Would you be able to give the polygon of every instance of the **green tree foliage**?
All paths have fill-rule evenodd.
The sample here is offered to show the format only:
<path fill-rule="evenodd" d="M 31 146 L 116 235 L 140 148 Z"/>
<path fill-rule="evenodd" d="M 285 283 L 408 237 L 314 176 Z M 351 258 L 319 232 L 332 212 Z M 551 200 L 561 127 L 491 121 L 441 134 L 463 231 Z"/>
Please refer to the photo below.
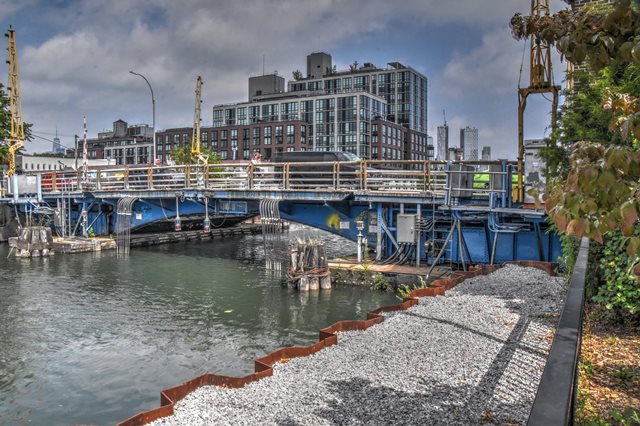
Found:
<path fill-rule="evenodd" d="M 638 283 L 640 243 L 638 219 L 640 212 L 640 70 L 640 0 L 617 0 L 610 4 L 586 6 L 577 11 L 565 10 L 549 17 L 527 17 L 515 15 L 511 22 L 513 36 L 519 39 L 533 35 L 554 45 L 563 56 L 582 68 L 573 75 L 576 90 L 566 93 L 567 103 L 561 108 L 558 129 L 552 136 L 551 147 L 544 153 L 554 179 L 550 180 L 545 205 L 548 213 L 560 232 L 576 237 L 586 236 L 602 244 L 594 253 L 593 265 L 598 278 L 590 292 L 592 299 L 618 314 L 616 318 L 637 317 L 640 310 L 640 287 Z"/>
<path fill-rule="evenodd" d="M 561 53 L 571 61 L 588 63 L 587 72 L 579 75 L 578 92 L 569 95 L 568 104 L 564 107 L 555 147 L 556 174 L 568 178 L 552 186 L 545 206 L 559 230 L 579 237 L 585 235 L 602 243 L 603 233 L 621 228 L 625 237 L 631 235 L 640 210 L 640 158 L 638 154 L 638 139 L 640 135 L 640 103 L 637 98 L 640 87 L 637 77 L 640 73 L 640 18 L 637 1 L 632 4 L 630 0 L 617 0 L 612 6 L 586 7 L 576 12 L 565 10 L 550 17 L 533 17 L 513 16 L 511 23 L 513 35 L 518 39 L 532 34 L 556 46 Z M 640 245 L 630 240 L 631 253 L 635 254 Z"/>
<path fill-rule="evenodd" d="M 171 157 L 178 165 L 193 164 L 198 164 L 198 157 L 192 154 L 190 146 L 184 146 L 182 147 L 176 147 L 172 149 L 171 153 Z M 208 164 L 219 164 L 221 161 L 217 154 L 213 152 L 210 148 L 206 147 L 202 147 L 201 152 L 202 156 L 207 158 Z"/>
<path fill-rule="evenodd" d="M 523 16 L 517 13 L 511 20 L 512 35 L 519 40 L 532 35 L 555 46 L 562 55 L 575 64 L 587 63 L 592 70 L 598 71 L 615 62 L 635 63 L 640 65 L 640 2 L 636 0 L 615 0 L 613 4 L 595 4 L 581 8 L 577 11 L 565 9 L 549 17 Z"/>

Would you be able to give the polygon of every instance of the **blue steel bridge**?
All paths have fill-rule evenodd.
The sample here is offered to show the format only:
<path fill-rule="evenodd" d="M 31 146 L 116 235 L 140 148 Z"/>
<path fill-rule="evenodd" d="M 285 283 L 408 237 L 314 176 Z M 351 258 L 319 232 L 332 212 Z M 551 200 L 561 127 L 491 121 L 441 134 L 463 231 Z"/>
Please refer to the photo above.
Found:
<path fill-rule="evenodd" d="M 557 234 L 549 232 L 543 210 L 512 202 L 512 179 L 518 168 L 513 162 L 362 161 L 358 162 L 261 164 L 233 164 L 166 166 L 140 166 L 91 170 L 87 173 L 44 173 L 6 177 L 0 192 L 0 204 L 9 205 L 23 222 L 50 224 L 58 235 L 115 235 L 119 224 L 129 225 L 132 232 L 143 231 L 159 224 L 171 225 L 188 221 L 202 227 L 205 219 L 213 226 L 221 226 L 259 215 L 266 221 L 286 220 L 325 230 L 355 241 L 358 235 L 357 225 L 379 261 L 422 263 L 452 262 L 461 264 L 502 262 L 512 260 L 533 260 L 554 261 L 562 253 Z"/>

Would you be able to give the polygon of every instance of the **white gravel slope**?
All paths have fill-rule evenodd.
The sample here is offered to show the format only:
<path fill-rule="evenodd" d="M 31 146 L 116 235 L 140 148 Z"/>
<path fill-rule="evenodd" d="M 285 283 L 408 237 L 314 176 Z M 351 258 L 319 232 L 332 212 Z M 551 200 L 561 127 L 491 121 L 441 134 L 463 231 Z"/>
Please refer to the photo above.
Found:
<path fill-rule="evenodd" d="M 525 423 L 541 376 L 550 344 L 548 338 L 555 324 L 547 318 L 560 312 L 565 293 L 562 279 L 551 277 L 537 269 L 508 265 L 491 274 L 467 280 L 442 297 L 420 298 L 420 304 L 406 311 L 387 314 L 385 321 L 366 330 L 340 333 L 337 344 L 308 357 L 294 359 L 274 367 L 274 375 L 240 389 L 204 387 L 193 392 L 176 404 L 174 416 L 158 420 L 152 425 L 254 425 L 261 424 L 296 425 L 386 425 L 479 424 L 482 420 L 505 424 Z"/>

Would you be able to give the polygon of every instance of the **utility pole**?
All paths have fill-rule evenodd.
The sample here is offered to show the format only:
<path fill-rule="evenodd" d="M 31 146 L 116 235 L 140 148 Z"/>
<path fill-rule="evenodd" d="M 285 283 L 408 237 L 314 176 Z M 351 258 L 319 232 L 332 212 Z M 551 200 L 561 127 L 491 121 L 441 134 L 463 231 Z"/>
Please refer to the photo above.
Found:
<path fill-rule="evenodd" d="M 76 134 L 75 136 L 74 134 L 75 142 L 74 156 L 75 160 L 75 170 L 77 173 L 78 169 L 78 140 L 79 136 Z"/>

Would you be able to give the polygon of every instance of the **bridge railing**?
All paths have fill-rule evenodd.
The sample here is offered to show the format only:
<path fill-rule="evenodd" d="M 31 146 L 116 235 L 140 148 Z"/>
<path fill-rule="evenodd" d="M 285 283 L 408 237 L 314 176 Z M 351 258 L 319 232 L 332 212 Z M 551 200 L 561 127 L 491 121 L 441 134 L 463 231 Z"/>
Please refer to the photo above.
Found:
<path fill-rule="evenodd" d="M 437 197 L 468 197 L 490 199 L 492 194 L 506 198 L 511 189 L 510 183 L 514 165 L 506 162 L 457 162 L 390 160 L 368 160 L 352 162 L 285 163 L 265 163 L 257 164 L 243 163 L 204 165 L 151 166 L 123 167 L 90 171 L 86 177 L 76 172 L 43 174 L 42 193 L 58 192 L 63 190 L 106 191 L 179 190 L 187 189 L 260 190 L 338 190 L 355 191 L 362 190 L 387 193 L 427 193 Z"/>
<path fill-rule="evenodd" d="M 448 167 L 448 179 L 446 187 L 446 192 L 450 202 L 452 198 L 499 199 L 504 207 L 510 197 L 512 174 L 511 164 L 504 162 L 468 161 L 452 163 Z"/>
<path fill-rule="evenodd" d="M 375 192 L 403 192 L 407 193 L 418 192 L 427 192 L 437 196 L 444 196 L 446 187 L 447 175 L 445 168 L 446 163 L 437 161 L 421 161 L 417 160 L 413 161 L 399 160 L 372 160 L 365 162 L 366 175 L 363 181 L 364 185 L 363 189 Z"/>
<path fill-rule="evenodd" d="M 63 192 L 76 191 L 78 188 L 78 174 L 75 172 L 55 172 L 51 173 L 42 173 L 41 184 L 42 192 Z"/>

